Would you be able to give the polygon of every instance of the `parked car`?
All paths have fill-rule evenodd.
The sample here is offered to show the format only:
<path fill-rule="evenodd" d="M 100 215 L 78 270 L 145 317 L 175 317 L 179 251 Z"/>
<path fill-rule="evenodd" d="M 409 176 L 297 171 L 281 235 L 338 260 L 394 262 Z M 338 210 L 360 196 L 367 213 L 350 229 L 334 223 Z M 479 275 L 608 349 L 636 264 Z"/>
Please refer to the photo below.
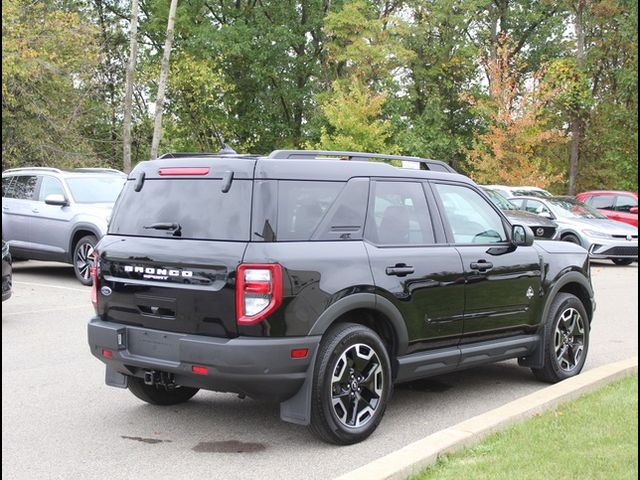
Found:
<path fill-rule="evenodd" d="M 108 220 L 114 203 L 126 179 L 124 172 L 110 169 L 80 169 L 65 171 L 56 168 L 34 167 L 5 170 L 2 174 L 2 237 L 10 245 L 14 258 L 57 261 L 72 264 L 76 276 L 81 283 L 89 286 L 92 282 L 89 272 L 93 248 L 101 237 L 106 233 Z"/>
<path fill-rule="evenodd" d="M 592 259 L 610 259 L 617 265 L 629 265 L 638 258 L 638 229 L 629 225 L 609 219 L 591 207 L 570 197 L 555 197 L 547 198 L 525 197 L 518 197 L 510 200 L 513 204 L 526 211 L 552 219 L 557 223 L 559 228 L 558 237 L 562 240 L 580 245 L 589 251 Z"/>
<path fill-rule="evenodd" d="M 351 445 L 370 436 L 382 419 L 394 384 L 515 357 L 542 381 L 555 382 L 579 374 L 585 362 L 594 307 L 587 251 L 566 242 L 536 242 L 529 227 L 512 224 L 473 182 L 460 174 L 438 171 L 400 168 L 368 158 L 387 159 L 385 155 L 348 152 L 276 151 L 267 156 L 237 155 L 205 155 L 140 162 L 132 172 L 115 206 L 107 235 L 96 245 L 92 299 L 97 313 L 87 326 L 90 352 L 106 365 L 106 384 L 127 389 L 141 400 L 156 405 L 174 405 L 189 400 L 200 389 L 229 392 L 280 402 L 280 416 L 287 421 L 307 425 L 324 441 Z"/>
<path fill-rule="evenodd" d="M 554 239 L 557 232 L 557 224 L 551 220 L 519 209 L 513 204 L 499 193 L 489 187 L 483 186 L 482 189 L 498 208 L 500 208 L 511 223 L 527 225 L 533 232 L 537 239 Z"/>
<path fill-rule="evenodd" d="M 541 188 L 532 186 L 516 186 L 514 187 L 502 185 L 485 185 L 485 187 L 498 192 L 505 198 L 509 199 L 513 197 L 524 196 L 545 197 L 549 197 L 553 196 L 551 193 Z"/>
<path fill-rule="evenodd" d="M 615 220 L 629 224 L 638 228 L 638 196 L 637 192 L 612 191 L 603 191 L 593 191 L 585 192 L 575 195 L 577 199 L 596 209 L 609 218 Z"/>
<path fill-rule="evenodd" d="M 12 260 L 8 244 L 2 239 L 2 302 L 9 299 L 12 294 Z"/>

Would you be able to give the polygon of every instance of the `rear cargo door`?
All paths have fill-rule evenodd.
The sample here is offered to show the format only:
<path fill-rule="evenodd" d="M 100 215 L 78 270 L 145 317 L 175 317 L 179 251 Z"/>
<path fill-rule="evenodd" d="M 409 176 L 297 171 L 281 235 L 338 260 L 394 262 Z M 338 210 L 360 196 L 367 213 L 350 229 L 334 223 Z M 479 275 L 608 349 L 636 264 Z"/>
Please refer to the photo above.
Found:
<path fill-rule="evenodd" d="M 253 160 L 234 159 L 233 163 L 224 160 L 209 159 L 194 166 L 187 167 L 167 165 L 167 161 L 151 162 L 143 170 L 135 171 L 127 182 L 115 207 L 108 234 L 97 247 L 100 255 L 98 299 L 98 313 L 105 320 L 167 331 L 223 337 L 237 337 L 235 310 L 235 275 L 250 237 L 250 214 Z M 190 165 L 184 158 L 179 163 Z"/>

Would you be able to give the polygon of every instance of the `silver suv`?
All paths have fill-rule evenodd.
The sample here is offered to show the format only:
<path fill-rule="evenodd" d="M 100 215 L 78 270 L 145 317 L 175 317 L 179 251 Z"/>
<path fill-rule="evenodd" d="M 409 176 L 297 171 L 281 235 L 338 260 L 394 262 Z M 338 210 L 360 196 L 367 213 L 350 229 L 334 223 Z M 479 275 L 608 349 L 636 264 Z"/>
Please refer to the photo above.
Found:
<path fill-rule="evenodd" d="M 90 274 L 91 258 L 95 244 L 105 234 L 112 207 L 126 180 L 126 175 L 118 170 L 99 168 L 84 168 L 66 171 L 47 167 L 6 169 L 2 174 L 2 239 L 9 244 L 14 258 L 56 261 L 72 264 L 77 279 L 85 285 L 91 285 L 92 281 Z"/>

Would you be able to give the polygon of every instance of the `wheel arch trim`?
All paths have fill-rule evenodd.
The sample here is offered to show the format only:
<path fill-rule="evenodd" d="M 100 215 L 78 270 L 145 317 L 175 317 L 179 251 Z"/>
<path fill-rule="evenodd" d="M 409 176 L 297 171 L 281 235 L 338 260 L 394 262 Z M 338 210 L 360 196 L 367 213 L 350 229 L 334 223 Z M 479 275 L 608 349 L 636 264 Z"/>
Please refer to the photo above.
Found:
<path fill-rule="evenodd" d="M 323 335 L 327 330 L 336 320 L 352 311 L 360 309 L 367 309 L 376 311 L 382 314 L 389 320 L 390 326 L 394 331 L 396 338 L 396 352 L 397 356 L 405 354 L 408 347 L 408 332 L 403 318 L 401 314 L 391 301 L 377 294 L 371 293 L 356 293 L 343 298 L 332 304 L 320 315 L 312 327 L 309 335 Z"/>

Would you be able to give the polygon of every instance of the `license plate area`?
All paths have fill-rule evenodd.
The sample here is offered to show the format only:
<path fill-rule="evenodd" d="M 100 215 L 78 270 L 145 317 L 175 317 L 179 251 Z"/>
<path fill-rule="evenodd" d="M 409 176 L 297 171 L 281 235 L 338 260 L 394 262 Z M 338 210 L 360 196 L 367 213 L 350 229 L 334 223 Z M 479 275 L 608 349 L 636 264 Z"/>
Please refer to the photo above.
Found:
<path fill-rule="evenodd" d="M 127 332 L 127 345 L 130 354 L 134 355 L 147 357 L 176 362 L 179 361 L 179 335 L 135 329 L 130 328 Z"/>

